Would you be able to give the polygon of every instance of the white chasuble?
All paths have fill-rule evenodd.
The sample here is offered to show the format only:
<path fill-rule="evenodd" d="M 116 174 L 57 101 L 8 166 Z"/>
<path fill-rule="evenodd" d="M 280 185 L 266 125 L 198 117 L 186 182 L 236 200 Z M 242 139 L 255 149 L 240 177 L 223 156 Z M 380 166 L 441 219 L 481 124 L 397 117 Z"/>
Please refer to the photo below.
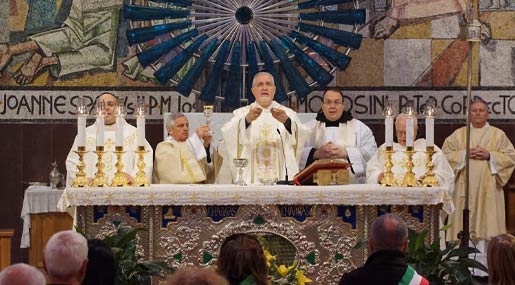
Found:
<path fill-rule="evenodd" d="M 135 177 L 138 170 L 137 164 L 139 159 L 135 152 L 137 149 L 137 139 L 136 128 L 124 121 L 124 133 L 123 144 L 125 152 L 122 157 L 123 167 L 123 172 Z M 116 171 L 116 166 L 117 158 L 114 152 L 115 148 L 116 125 L 105 125 L 104 138 L 104 149 L 105 153 L 102 158 L 104 165 L 104 172 L 110 184 Z M 84 161 L 86 165 L 86 178 L 94 178 L 97 171 L 97 165 L 98 158 L 95 152 L 96 148 L 96 122 L 94 124 L 86 128 L 86 148 L 87 152 L 84 157 Z M 77 165 L 79 161 L 79 157 L 75 152 L 77 149 L 77 136 L 66 160 L 67 180 L 66 182 L 67 186 L 71 186 L 73 178 L 75 178 L 77 171 Z M 144 156 L 146 177 L 151 181 L 153 164 L 153 150 L 149 143 L 145 140 L 145 148 L 148 152 Z"/>
<path fill-rule="evenodd" d="M 448 189 L 449 196 L 453 192 L 454 176 L 452 169 L 440 148 L 435 145 L 435 152 L 432 157 L 432 161 L 434 165 L 433 171 L 440 186 L 449 188 Z M 379 147 L 377 152 L 372 157 L 367 164 L 367 184 L 378 184 L 378 176 L 385 171 L 386 151 L 386 148 L 384 144 Z M 413 165 L 414 163 L 413 171 L 417 180 L 421 180 L 425 176 L 427 159 L 426 152 L 426 143 L 425 139 L 419 139 L 414 142 L 414 148 L 415 152 L 412 158 Z M 392 157 L 393 166 L 392 171 L 395 179 L 398 184 L 402 183 L 404 175 L 407 171 L 406 166 L 407 159 L 406 148 L 395 142 L 393 146 L 394 150 Z M 453 208 L 445 209 L 444 210 L 449 213 L 453 211 Z"/>
<path fill-rule="evenodd" d="M 247 127 L 245 121 L 245 117 L 248 113 L 251 107 L 260 107 L 256 102 L 250 105 L 238 109 L 233 112 L 233 118 L 221 128 L 224 143 L 226 148 L 224 152 L 228 157 L 223 158 L 222 168 L 230 169 L 231 174 L 233 181 L 237 178 L 237 170 L 233 164 L 233 158 L 244 158 L 248 159 L 248 166 L 244 169 L 243 176 L 246 183 L 251 184 L 259 184 L 259 178 L 276 178 L 280 180 L 285 179 L 286 170 L 290 181 L 298 171 L 298 159 L 309 134 L 309 130 L 300 123 L 295 112 L 289 108 L 285 107 L 274 101 L 269 108 L 264 108 L 260 116 Z M 291 120 L 291 133 L 285 128 L 284 124 L 276 120 L 272 115 L 270 111 L 271 108 L 278 108 L 283 109 Z"/>

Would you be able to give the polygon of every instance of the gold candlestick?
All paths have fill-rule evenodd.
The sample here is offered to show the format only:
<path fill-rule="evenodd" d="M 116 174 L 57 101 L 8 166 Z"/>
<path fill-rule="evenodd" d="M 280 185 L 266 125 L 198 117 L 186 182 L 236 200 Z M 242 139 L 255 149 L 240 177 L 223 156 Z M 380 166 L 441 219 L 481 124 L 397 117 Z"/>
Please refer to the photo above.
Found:
<path fill-rule="evenodd" d="M 380 182 L 382 186 L 393 186 L 397 185 L 397 181 L 396 181 L 392 172 L 393 162 L 392 164 L 393 146 L 388 146 L 387 145 L 385 154 L 386 158 L 385 167 L 385 172 Z"/>
<path fill-rule="evenodd" d="M 405 167 L 406 167 L 406 172 L 404 176 L 402 181 L 401 186 L 406 187 L 414 187 L 419 186 L 419 182 L 417 180 L 413 171 L 414 164 L 413 161 L 414 150 L 412 146 L 406 148 L 407 160 Z"/>
<path fill-rule="evenodd" d="M 117 157 L 117 161 L 115 165 L 115 166 L 117 170 L 111 184 L 112 187 L 119 187 L 128 186 L 128 181 L 123 170 L 124 165 L 123 162 L 122 157 L 125 152 L 123 149 L 123 146 L 116 146 L 115 149 L 114 153 L 115 153 Z"/>
<path fill-rule="evenodd" d="M 96 166 L 97 167 L 97 171 L 93 180 L 91 184 L 91 186 L 96 187 L 103 187 L 108 186 L 108 182 L 106 177 L 103 171 L 104 170 L 103 155 L 105 154 L 104 147 L 102 146 L 97 146 L 95 151 L 97 155 L 98 158 Z"/>
<path fill-rule="evenodd" d="M 138 171 L 136 175 L 135 182 L 136 185 L 142 187 L 148 187 L 151 185 L 150 184 L 146 175 L 145 170 L 146 164 L 144 160 L 144 156 L 148 151 L 145 150 L 145 146 L 138 146 L 136 152 L 138 155 L 138 164 L 137 162 Z"/>
<path fill-rule="evenodd" d="M 87 152 L 85 146 L 77 146 L 77 151 L 73 151 L 78 154 L 79 158 L 79 162 L 77 166 L 78 171 L 75 178 L 74 178 L 72 183 L 72 187 L 84 187 L 88 185 L 88 181 L 86 177 L 85 168 L 86 166 L 84 160 L 84 156 Z"/>
<path fill-rule="evenodd" d="M 432 161 L 432 157 L 435 152 L 434 147 L 435 146 L 427 146 L 426 149 L 426 171 L 424 179 L 422 181 L 422 185 L 425 187 L 435 187 L 439 186 L 439 184 L 433 172 L 434 164 Z"/>

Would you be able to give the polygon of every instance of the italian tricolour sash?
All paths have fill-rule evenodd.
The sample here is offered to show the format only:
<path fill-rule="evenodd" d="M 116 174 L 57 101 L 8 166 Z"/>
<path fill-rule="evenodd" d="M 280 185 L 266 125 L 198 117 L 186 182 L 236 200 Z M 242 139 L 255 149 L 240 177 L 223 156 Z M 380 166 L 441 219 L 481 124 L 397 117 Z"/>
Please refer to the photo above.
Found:
<path fill-rule="evenodd" d="M 428 280 L 423 277 L 416 272 L 412 267 L 408 265 L 406 271 L 403 276 L 399 283 L 399 285 L 429 285 L 429 284 Z"/>

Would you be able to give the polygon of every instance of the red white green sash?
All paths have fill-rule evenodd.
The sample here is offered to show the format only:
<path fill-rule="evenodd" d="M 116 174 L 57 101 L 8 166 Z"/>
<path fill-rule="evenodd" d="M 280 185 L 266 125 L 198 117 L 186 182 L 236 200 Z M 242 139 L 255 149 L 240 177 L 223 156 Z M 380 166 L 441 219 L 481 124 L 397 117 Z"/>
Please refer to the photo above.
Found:
<path fill-rule="evenodd" d="M 408 265 L 406 271 L 403 276 L 399 283 L 399 285 L 429 285 L 429 284 L 428 280 L 423 277 L 416 272 L 412 267 Z"/>

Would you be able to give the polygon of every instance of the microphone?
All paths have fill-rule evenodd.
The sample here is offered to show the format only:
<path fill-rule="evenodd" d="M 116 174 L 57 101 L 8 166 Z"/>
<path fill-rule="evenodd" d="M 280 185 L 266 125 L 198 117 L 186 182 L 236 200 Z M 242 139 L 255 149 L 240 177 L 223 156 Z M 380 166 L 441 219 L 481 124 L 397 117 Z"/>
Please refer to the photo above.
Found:
<path fill-rule="evenodd" d="M 292 185 L 293 183 L 288 180 L 288 172 L 286 160 L 284 147 L 284 143 L 280 132 L 278 128 L 277 127 L 277 132 L 279 135 L 281 142 L 282 146 L 282 150 L 284 162 L 285 170 L 285 180 L 278 180 L 276 184 L 281 185 Z"/>

